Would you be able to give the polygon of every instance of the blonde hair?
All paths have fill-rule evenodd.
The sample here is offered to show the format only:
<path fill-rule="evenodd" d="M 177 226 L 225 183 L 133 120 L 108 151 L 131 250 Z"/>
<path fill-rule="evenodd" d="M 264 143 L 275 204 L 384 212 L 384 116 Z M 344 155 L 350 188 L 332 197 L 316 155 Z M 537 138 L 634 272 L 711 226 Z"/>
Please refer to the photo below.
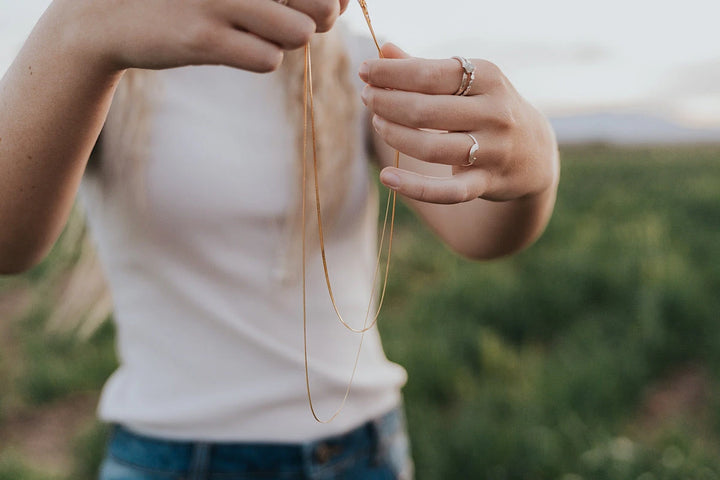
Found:
<path fill-rule="evenodd" d="M 343 43 L 334 30 L 326 34 L 316 35 L 311 44 L 319 182 L 323 197 L 323 215 L 329 229 L 340 212 L 344 201 L 353 161 L 359 141 L 355 129 L 356 104 L 354 88 L 350 75 L 350 60 Z M 130 184 L 137 204 L 142 208 L 145 201 L 145 174 L 150 136 L 150 119 L 153 108 L 153 98 L 161 92 L 153 71 L 128 70 L 118 87 L 102 133 L 102 142 L 92 165 L 107 189 Z M 88 295 L 87 285 L 98 285 L 101 272 L 91 248 L 83 248 L 82 257 L 59 303 L 74 308 L 61 308 L 54 312 L 51 324 L 66 324 L 87 319 L 84 329 L 90 332 L 112 312 L 106 289 L 95 289 L 93 295 Z M 303 78 L 305 63 L 304 51 L 301 49 L 287 53 L 280 69 L 288 116 L 295 127 L 298 185 L 301 178 L 304 140 Z M 299 197 L 288 217 L 288 246 L 299 243 L 302 229 L 301 215 L 302 197 Z M 314 212 L 314 177 L 309 173 L 304 195 L 310 212 Z M 312 172 L 312 144 L 308 141 L 307 163 L 308 172 Z M 306 223 L 315 225 L 315 215 L 308 215 Z M 307 228 L 312 235 L 317 229 Z"/>
<path fill-rule="evenodd" d="M 349 57 L 342 41 L 334 30 L 328 33 L 315 35 L 312 44 L 313 73 L 316 134 L 320 184 L 324 199 L 323 212 L 331 222 L 341 207 L 350 173 L 350 166 L 358 145 L 354 120 L 357 112 L 354 88 L 351 80 Z M 142 70 L 129 70 L 119 85 L 103 131 L 102 146 L 99 157 L 102 178 L 109 188 L 119 183 L 133 185 L 137 199 L 142 199 L 145 186 L 143 182 L 147 158 L 150 132 L 149 123 L 153 99 L 159 92 L 159 86 L 152 71 Z M 304 142 L 303 120 L 303 79 L 305 60 L 304 49 L 287 52 L 279 72 L 286 100 L 287 114 L 295 128 L 297 167 L 298 180 L 301 174 Z M 314 203 L 314 181 L 310 174 L 306 192 L 307 199 Z M 308 141 L 307 159 L 312 162 L 311 142 Z"/>
<path fill-rule="evenodd" d="M 150 134 L 150 115 L 152 111 L 152 100 L 159 93 L 154 71 L 130 69 L 126 72 L 116 90 L 101 136 L 101 143 L 97 158 L 91 159 L 96 165 L 101 180 L 110 188 L 122 183 L 132 185 L 136 195 L 142 195 L 145 187 L 144 176 L 148 153 Z"/>
<path fill-rule="evenodd" d="M 331 33 L 316 36 L 312 44 L 313 84 L 319 181 L 323 197 L 323 213 L 330 223 L 335 219 L 342 204 L 350 176 L 350 166 L 356 151 L 358 140 L 354 130 L 355 126 L 356 104 L 353 100 L 355 91 L 350 78 L 350 61 L 341 41 L 333 41 Z M 305 61 L 304 49 L 288 53 L 282 67 L 282 77 L 287 100 L 287 108 L 292 124 L 296 126 L 296 150 L 300 161 L 296 162 L 300 175 L 302 152 L 304 143 L 303 120 L 303 102 L 305 94 L 302 81 Z M 308 204 L 314 206 L 314 179 L 309 174 L 305 193 Z M 311 142 L 308 138 L 306 158 L 310 164 L 313 158 Z M 306 165 L 311 173 L 312 165 Z"/>

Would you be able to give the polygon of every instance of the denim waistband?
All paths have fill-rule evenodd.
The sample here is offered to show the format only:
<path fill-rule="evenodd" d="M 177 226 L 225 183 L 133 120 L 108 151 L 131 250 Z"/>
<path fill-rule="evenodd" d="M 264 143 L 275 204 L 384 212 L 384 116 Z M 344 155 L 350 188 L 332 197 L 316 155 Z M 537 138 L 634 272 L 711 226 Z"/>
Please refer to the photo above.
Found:
<path fill-rule="evenodd" d="M 368 422 L 344 434 L 303 443 L 193 442 L 158 439 L 133 432 L 120 425 L 114 425 L 108 448 L 108 455 L 118 462 L 156 474 L 182 475 L 187 478 L 203 478 L 207 474 L 220 479 L 224 475 L 262 474 L 270 476 L 294 478 L 313 475 L 324 469 L 333 468 L 352 463 L 360 456 L 373 458 L 385 450 L 385 444 L 405 432 L 403 409 L 399 407 L 384 415 Z"/>

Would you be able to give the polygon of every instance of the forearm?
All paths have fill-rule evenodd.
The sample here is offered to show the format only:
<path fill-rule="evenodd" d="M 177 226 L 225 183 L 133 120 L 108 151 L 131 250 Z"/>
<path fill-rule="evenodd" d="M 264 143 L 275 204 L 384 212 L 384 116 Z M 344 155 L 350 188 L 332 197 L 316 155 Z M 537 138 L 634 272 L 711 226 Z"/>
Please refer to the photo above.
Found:
<path fill-rule="evenodd" d="M 407 201 L 413 208 L 450 248 L 462 255 L 474 259 L 490 259 L 512 254 L 530 245 L 541 235 L 551 216 L 555 202 L 556 190 L 555 186 L 538 194 L 504 202 L 494 202 L 478 199 L 463 203 L 448 205 L 427 203 L 409 199 Z"/>
<path fill-rule="evenodd" d="M 45 14 L 34 30 L 16 59 L 0 82 L 0 172 L 0 225 L 0 273 L 13 273 L 24 270 L 39 260 L 55 241 L 67 219 L 87 160 L 101 129 L 121 72 L 103 69 L 75 50 L 74 43 L 58 24 Z"/>

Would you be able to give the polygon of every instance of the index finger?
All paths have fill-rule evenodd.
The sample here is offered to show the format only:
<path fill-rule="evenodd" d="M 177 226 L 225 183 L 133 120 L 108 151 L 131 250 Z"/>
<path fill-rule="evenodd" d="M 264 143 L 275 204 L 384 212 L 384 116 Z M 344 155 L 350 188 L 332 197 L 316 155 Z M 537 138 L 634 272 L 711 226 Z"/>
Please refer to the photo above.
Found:
<path fill-rule="evenodd" d="M 385 58 L 368 60 L 361 65 L 360 77 L 367 83 L 376 87 L 439 95 L 452 95 L 457 92 L 463 78 L 463 70 L 459 61 L 455 59 L 432 59 L 410 58 L 394 59 Z M 476 95 L 490 92 L 496 85 L 501 84 L 504 77 L 498 68 L 489 61 L 477 59 L 470 60 L 475 66 L 475 77 L 469 95 Z"/>

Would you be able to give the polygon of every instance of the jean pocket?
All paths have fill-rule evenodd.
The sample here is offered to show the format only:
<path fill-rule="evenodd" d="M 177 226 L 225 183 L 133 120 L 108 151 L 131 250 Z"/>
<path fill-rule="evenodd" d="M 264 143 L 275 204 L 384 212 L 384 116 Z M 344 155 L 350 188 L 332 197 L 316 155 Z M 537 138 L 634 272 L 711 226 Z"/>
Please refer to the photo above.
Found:
<path fill-rule="evenodd" d="M 410 445 L 406 427 L 404 415 L 401 409 L 382 419 L 376 426 L 378 434 L 378 459 L 380 463 L 386 466 L 394 475 L 396 480 L 413 480 L 414 476 L 414 465 L 411 456 Z"/>

